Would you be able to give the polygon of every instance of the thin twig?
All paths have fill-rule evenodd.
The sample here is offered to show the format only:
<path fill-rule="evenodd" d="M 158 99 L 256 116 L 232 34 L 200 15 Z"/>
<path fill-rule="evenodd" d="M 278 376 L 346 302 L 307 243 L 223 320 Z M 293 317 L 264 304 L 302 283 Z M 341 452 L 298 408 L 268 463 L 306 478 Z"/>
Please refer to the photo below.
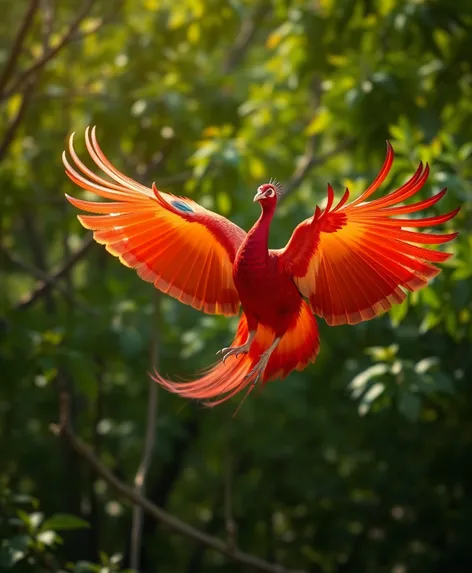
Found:
<path fill-rule="evenodd" d="M 220 527 L 220 509 L 225 502 L 225 498 L 226 494 L 225 490 L 229 482 L 225 481 L 220 488 L 216 488 L 213 492 L 213 502 L 210 511 L 211 518 L 205 525 L 205 532 L 212 534 L 216 532 Z M 204 558 L 206 546 L 201 545 L 195 547 L 188 561 L 185 569 L 186 573 L 194 573 L 194 571 L 200 571 Z M 249 457 L 237 458 L 231 457 L 231 473 L 234 475 L 244 475 L 252 467 L 253 463 Z M 273 562 L 275 559 L 268 559 L 268 562 Z"/>
<path fill-rule="evenodd" d="M 137 492 L 141 495 L 145 495 L 145 483 L 148 470 L 150 465 L 155 443 L 158 403 L 158 386 L 153 380 L 149 379 L 149 389 L 146 428 L 143 455 L 134 480 L 134 484 Z M 139 571 L 140 565 L 141 546 L 143 515 L 143 511 L 142 507 L 138 505 L 134 505 L 132 515 L 131 537 L 130 548 L 130 570 Z M 159 340 L 159 332 L 158 328 L 160 311 L 160 300 L 159 293 L 156 291 L 154 302 L 154 314 L 153 335 L 151 345 L 151 370 L 157 370 L 158 364 Z"/>
<path fill-rule="evenodd" d="M 5 258 L 8 261 L 12 264 L 18 267 L 43 283 L 47 282 L 51 279 L 48 273 L 43 271 L 36 267 L 29 264 L 16 254 L 10 251 L 3 246 L 0 246 L 0 252 Z M 97 314 L 97 312 L 92 308 L 86 305 L 69 292 L 69 289 L 65 287 L 59 282 L 55 284 L 55 288 L 76 307 L 80 308 L 84 311 L 91 314 Z"/>
<path fill-rule="evenodd" d="M 82 6 L 75 18 L 70 25 L 68 29 L 56 46 L 50 48 L 39 58 L 34 62 L 22 73 L 18 76 L 16 80 L 10 88 L 2 93 L 0 93 L 0 98 L 5 99 L 16 93 L 21 86 L 33 75 L 41 69 L 59 53 L 69 42 L 85 17 L 86 17 L 92 8 L 96 0 L 87 0 Z"/>
<path fill-rule="evenodd" d="M 271 2 L 263 2 L 258 6 L 257 6 L 249 17 L 242 22 L 239 32 L 233 44 L 233 46 L 224 65 L 224 73 L 227 74 L 234 70 L 243 60 L 257 32 L 261 27 L 262 22 L 271 11 Z"/>
<path fill-rule="evenodd" d="M 186 523 L 154 504 L 137 492 L 135 488 L 128 485 L 119 479 L 95 456 L 93 452 L 75 433 L 70 423 L 69 404 L 69 397 L 67 393 L 62 391 L 59 398 L 60 410 L 60 425 L 51 425 L 50 429 L 57 436 L 62 436 L 76 453 L 83 458 L 110 487 L 125 500 L 140 507 L 155 520 L 163 524 L 173 531 L 189 538 L 227 556 L 233 561 L 267 573 L 304 573 L 294 571 L 290 572 L 280 565 L 269 563 L 264 560 L 250 554 L 245 553 L 239 550 L 231 551 L 227 543 Z"/>
<path fill-rule="evenodd" d="M 281 199 L 285 198 L 302 183 L 311 170 L 322 165 L 355 144 L 357 138 L 353 137 L 347 138 L 332 150 L 321 155 L 317 156 L 316 152 L 318 141 L 316 134 L 309 137 L 306 142 L 305 151 L 291 177 L 284 185 L 284 192 Z M 312 116 L 318 112 L 321 104 L 322 90 L 321 81 L 320 77 L 316 75 L 313 79 L 311 92 L 312 108 Z"/>
<path fill-rule="evenodd" d="M 33 92 L 33 86 L 35 82 L 35 78 L 31 78 L 27 85 L 25 87 L 20 106 L 14 118 L 10 122 L 5 132 L 2 140 L 0 144 L 0 162 L 2 161 L 7 152 L 9 147 L 12 142 L 17 131 L 24 117 Z"/>
<path fill-rule="evenodd" d="M 68 258 L 67 258 L 55 272 L 48 276 L 47 280 L 43 280 L 34 288 L 32 292 L 16 305 L 15 310 L 25 310 L 42 297 L 52 288 L 56 286 L 58 281 L 68 273 L 84 256 L 93 243 L 93 236 L 90 235 L 83 239 L 81 246 Z"/>
<path fill-rule="evenodd" d="M 24 41 L 33 21 L 34 17 L 39 5 L 39 0 L 30 0 L 30 4 L 26 11 L 15 38 L 6 63 L 0 76 L 0 94 L 2 93 L 10 78 L 15 69 L 17 61 L 21 53 L 22 53 Z"/>
<path fill-rule="evenodd" d="M 34 89 L 39 79 L 40 69 L 27 77 L 24 85 L 19 85 L 22 89 L 22 99 L 18 110 L 8 126 L 0 144 L 0 163 L 5 156 L 22 122 L 35 90 Z M 35 13 L 38 7 L 38 0 L 32 0 L 32 1 L 19 30 L 8 62 L 0 80 L 0 101 L 4 90 L 7 85 L 16 65 L 16 62 L 22 50 L 24 40 L 34 18 Z M 50 39 L 45 36 L 44 41 L 46 42 Z"/>
<path fill-rule="evenodd" d="M 53 32 L 55 11 L 55 7 L 51 0 L 42 0 L 41 12 L 42 20 L 41 25 L 42 23 L 43 47 L 43 53 L 47 50 L 51 36 Z"/>
<path fill-rule="evenodd" d="M 27 241 L 34 263 L 38 269 L 47 276 L 49 271 L 45 253 L 43 247 L 43 241 L 38 228 L 39 221 L 38 218 L 33 216 L 33 212 L 27 208 L 21 211 L 20 217 L 22 221 L 23 233 Z M 44 298 L 46 308 L 50 314 L 54 313 L 56 309 L 55 300 L 51 291 L 47 292 Z"/>
<path fill-rule="evenodd" d="M 354 145 L 356 141 L 356 137 L 352 137 L 346 139 L 330 151 L 316 157 L 314 156 L 313 143 L 311 139 L 307 144 L 307 150 L 298 165 L 289 181 L 284 184 L 284 192 L 281 198 L 282 199 L 286 198 L 289 194 L 299 186 L 312 169 L 321 165 L 322 165 L 328 161 Z"/>
<path fill-rule="evenodd" d="M 98 351 L 94 357 L 97 373 L 96 397 L 93 401 L 93 406 L 92 447 L 95 455 L 100 459 L 102 448 L 102 435 L 100 432 L 100 423 L 104 416 L 104 362 L 103 357 Z M 96 487 L 97 477 L 91 468 L 88 468 L 87 477 L 89 481 L 90 510 L 88 516 L 88 520 L 90 524 L 88 540 L 91 555 L 99 555 L 99 542 L 97 532 L 100 532 L 101 520 L 101 505 Z"/>

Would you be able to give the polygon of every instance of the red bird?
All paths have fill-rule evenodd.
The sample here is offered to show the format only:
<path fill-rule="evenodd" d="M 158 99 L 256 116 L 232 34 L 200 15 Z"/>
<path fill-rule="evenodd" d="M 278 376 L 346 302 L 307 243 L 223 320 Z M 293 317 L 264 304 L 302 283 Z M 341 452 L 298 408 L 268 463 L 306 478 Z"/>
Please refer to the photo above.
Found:
<path fill-rule="evenodd" d="M 210 314 L 236 315 L 243 308 L 232 346 L 220 350 L 222 360 L 193 382 L 172 382 L 156 373 L 155 380 L 170 391 L 185 397 L 202 400 L 209 405 L 221 403 L 249 385 L 248 393 L 259 379 L 262 383 L 287 376 L 293 370 L 302 370 L 315 359 L 319 349 L 318 327 L 314 314 L 324 318 L 329 325 L 352 324 L 371 319 L 406 299 L 406 292 L 420 289 L 441 271 L 433 264 L 447 260 L 451 254 L 415 245 L 445 243 L 455 238 L 458 233 L 438 234 L 411 231 L 411 227 L 432 227 L 452 219 L 460 209 L 441 215 L 412 219 L 400 216 L 418 212 L 435 204 L 445 195 L 446 189 L 427 199 L 407 205 L 398 205 L 417 193 L 427 181 L 430 167 L 421 164 L 411 178 L 395 192 L 365 203 L 384 181 L 392 165 L 394 153 L 388 141 L 385 161 L 378 175 L 366 191 L 350 203 L 348 189 L 335 207 L 333 188 L 328 184 L 328 200 L 325 209 L 316 208 L 314 215 L 297 225 L 285 249 L 268 249 L 269 228 L 282 190 L 279 184 L 270 182 L 260 186 L 254 198 L 261 205 L 261 215 L 248 233 L 227 219 L 186 198 L 174 196 L 142 185 L 118 171 L 103 154 L 97 142 L 95 131 L 87 129 L 85 133 L 86 148 L 95 163 L 112 181 L 95 174 L 82 163 L 74 150 L 72 133 L 69 142 L 69 152 L 75 167 L 63 156 L 66 173 L 77 185 L 111 201 L 98 203 L 65 196 L 77 208 L 98 215 L 79 215 L 78 219 L 84 227 L 93 231 L 94 239 L 125 265 L 135 269 L 140 277 L 182 302 Z"/>

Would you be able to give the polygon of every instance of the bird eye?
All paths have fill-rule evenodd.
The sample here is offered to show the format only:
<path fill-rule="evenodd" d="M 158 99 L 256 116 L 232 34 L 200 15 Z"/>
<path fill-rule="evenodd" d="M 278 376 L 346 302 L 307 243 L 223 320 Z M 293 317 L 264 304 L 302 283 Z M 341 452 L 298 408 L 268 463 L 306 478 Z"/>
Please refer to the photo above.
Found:
<path fill-rule="evenodd" d="M 269 188 L 265 194 L 265 196 L 270 198 L 275 196 L 275 190 L 273 188 Z"/>

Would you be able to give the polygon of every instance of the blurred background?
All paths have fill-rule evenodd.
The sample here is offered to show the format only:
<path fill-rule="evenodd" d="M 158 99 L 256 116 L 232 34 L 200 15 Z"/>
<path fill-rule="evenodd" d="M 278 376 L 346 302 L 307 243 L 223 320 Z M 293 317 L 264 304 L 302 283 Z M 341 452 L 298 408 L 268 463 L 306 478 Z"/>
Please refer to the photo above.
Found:
<path fill-rule="evenodd" d="M 0 399 L 0 567 L 17 572 L 138 570 L 144 573 L 184 573 L 294 570 L 315 573 L 470 573 L 472 566 L 472 5 L 468 0 L 230 0 L 1 0 L 0 37 L 1 340 Z M 232 339 L 236 320 L 205 316 L 162 295 L 90 240 L 63 194 L 77 192 L 62 170 L 61 153 L 74 130 L 78 151 L 84 156 L 83 131 L 95 123 L 100 144 L 113 163 L 133 178 L 177 195 L 187 195 L 249 229 L 260 213 L 252 198 L 258 185 L 275 176 L 289 190 L 274 219 L 270 241 L 273 248 L 284 246 L 294 227 L 325 202 L 328 181 L 340 196 L 347 185 L 355 197 L 370 183 L 383 162 L 387 137 L 395 147 L 396 161 L 382 194 L 402 184 L 422 160 L 430 162 L 433 174 L 419 196 L 424 199 L 447 185 L 449 192 L 428 214 L 463 208 L 445 229 L 461 231 L 457 241 L 445 247 L 455 255 L 429 287 L 380 318 L 357 326 L 330 328 L 320 319 L 321 351 L 316 364 L 251 394 L 235 418 L 231 417 L 240 398 L 210 410 L 150 386 L 147 372 L 155 366 L 165 375 L 190 377 L 214 361 L 214 353 Z M 139 486 L 147 475 L 141 493 L 159 509 L 132 510 L 129 487 Z M 59 431 L 60 406 L 70 417 Z"/>

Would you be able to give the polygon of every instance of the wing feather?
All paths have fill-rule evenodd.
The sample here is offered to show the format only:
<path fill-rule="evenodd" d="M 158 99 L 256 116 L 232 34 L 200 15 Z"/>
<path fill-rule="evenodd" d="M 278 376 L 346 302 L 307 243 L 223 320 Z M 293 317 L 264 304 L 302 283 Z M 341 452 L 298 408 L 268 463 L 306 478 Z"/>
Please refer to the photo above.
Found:
<path fill-rule="evenodd" d="M 238 249 L 246 235 L 245 231 L 227 219 L 199 205 L 190 199 L 161 192 L 154 185 L 149 189 L 117 170 L 105 156 L 98 143 L 95 130 L 87 128 L 85 132 L 86 148 L 92 160 L 112 181 L 96 174 L 81 161 L 74 148 L 74 134 L 70 137 L 68 149 L 72 164 L 64 152 L 63 161 L 66 172 L 70 179 L 80 187 L 112 201 L 106 202 L 90 201 L 65 195 L 69 202 L 82 211 L 93 214 L 79 214 L 78 218 L 82 225 L 93 232 L 94 238 L 125 265 L 135 269 L 140 277 L 182 302 L 208 313 L 231 315 L 237 314 L 240 306 L 239 298 L 232 276 L 232 266 Z"/>
<path fill-rule="evenodd" d="M 314 312 L 325 319 L 330 325 L 351 324 L 371 319 L 405 299 L 407 291 L 413 291 L 423 287 L 441 271 L 435 264 L 445 262 L 451 254 L 419 245 L 440 245 L 453 240 L 458 233 L 442 233 L 420 232 L 411 229 L 437 226 L 452 219 L 460 209 L 445 214 L 415 218 L 394 218 L 399 215 L 417 213 L 436 204 L 446 194 L 446 188 L 429 198 L 405 205 L 398 204 L 416 195 L 426 182 L 429 174 L 429 166 L 421 163 L 411 178 L 398 189 L 385 196 L 366 202 L 384 181 L 393 163 L 394 155 L 391 145 L 387 141 L 387 155 L 379 174 L 365 192 L 348 204 L 349 190 L 345 192 L 338 204 L 334 207 L 334 191 L 329 184 L 327 204 L 323 212 L 317 207 L 314 216 L 298 225 L 285 248 L 276 252 L 284 269 L 291 274 L 301 293 L 309 299 Z"/>

